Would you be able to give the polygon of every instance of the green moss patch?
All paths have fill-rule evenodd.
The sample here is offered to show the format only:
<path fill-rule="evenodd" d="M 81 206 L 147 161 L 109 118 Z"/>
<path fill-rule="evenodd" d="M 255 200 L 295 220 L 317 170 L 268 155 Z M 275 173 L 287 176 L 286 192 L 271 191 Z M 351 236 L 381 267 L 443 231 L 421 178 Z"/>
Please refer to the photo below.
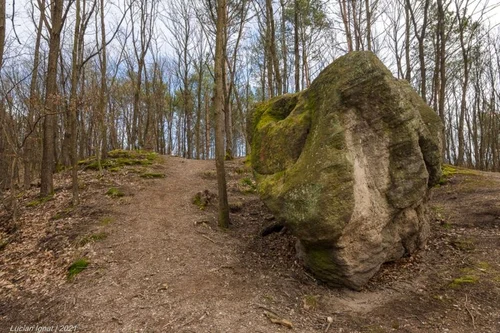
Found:
<path fill-rule="evenodd" d="M 127 166 L 147 166 L 152 165 L 158 156 L 158 153 L 141 150 L 113 150 L 108 153 L 108 158 L 100 161 L 101 166 L 102 168 L 112 172 L 116 172 Z M 77 163 L 85 169 L 95 170 L 99 170 L 99 162 L 95 156 L 85 159 Z"/>
<path fill-rule="evenodd" d="M 101 219 L 100 224 L 104 226 L 106 226 L 112 223 L 113 221 L 114 223 L 114 218 L 110 217 L 105 217 Z"/>
<path fill-rule="evenodd" d="M 476 247 L 474 241 L 469 239 L 455 239 L 451 241 L 451 245 L 455 248 L 461 251 L 467 252 L 471 252 L 474 251 Z"/>
<path fill-rule="evenodd" d="M 1 251 L 7 247 L 7 246 L 10 242 L 11 241 L 7 238 L 3 239 L 0 239 L 0 251 Z"/>
<path fill-rule="evenodd" d="M 255 193 L 257 189 L 256 182 L 252 179 L 248 177 L 245 177 L 240 180 L 239 186 L 240 192 L 247 194 L 248 193 Z"/>
<path fill-rule="evenodd" d="M 68 268 L 68 271 L 67 276 L 68 280 L 72 280 L 76 275 L 80 273 L 88 267 L 89 263 L 89 261 L 85 258 L 81 258 L 72 263 Z"/>
<path fill-rule="evenodd" d="M 474 284 L 478 282 L 479 280 L 479 278 L 475 276 L 471 275 L 466 275 L 461 277 L 460 277 L 453 280 L 449 285 L 450 288 L 457 288 L 464 284 Z"/>
<path fill-rule="evenodd" d="M 25 206 L 28 207 L 37 207 L 43 205 L 49 201 L 53 200 L 55 196 L 51 195 L 47 195 L 49 196 L 39 198 L 30 202 Z"/>
<path fill-rule="evenodd" d="M 120 189 L 112 187 L 113 188 L 108 189 L 108 192 L 107 190 L 106 195 L 110 196 L 112 198 L 119 198 L 125 196 L 125 195 Z"/>
<path fill-rule="evenodd" d="M 146 173 L 141 174 L 140 177 L 143 178 L 148 179 L 152 179 L 165 178 L 165 175 L 161 173 L 146 172 Z"/>
<path fill-rule="evenodd" d="M 80 246 L 84 246 L 89 243 L 100 241 L 106 239 L 108 236 L 108 234 L 104 232 L 99 232 L 101 233 L 92 234 L 84 237 L 80 240 L 79 244 Z"/>
<path fill-rule="evenodd" d="M 192 203 L 197 206 L 202 210 L 206 209 L 207 206 L 211 204 L 216 195 L 207 190 L 204 190 L 206 191 L 196 193 L 196 194 L 192 199 Z"/>
<path fill-rule="evenodd" d="M 69 207 L 65 209 L 57 212 L 54 216 L 51 217 L 51 220 L 59 220 L 70 216 L 72 211 L 73 211 L 73 207 Z"/>
<path fill-rule="evenodd" d="M 303 306 L 305 310 L 313 310 L 317 309 L 319 304 L 318 297 L 314 295 L 305 295 L 303 298 Z"/>
<path fill-rule="evenodd" d="M 239 202 L 230 202 L 229 204 L 229 208 L 230 212 L 235 213 L 240 212 L 243 208 L 243 203 L 238 201 Z"/>
<path fill-rule="evenodd" d="M 439 183 L 439 185 L 444 185 L 448 183 L 449 179 L 456 175 L 480 175 L 477 171 L 469 169 L 454 166 L 446 164 L 442 165 L 442 174 Z"/>

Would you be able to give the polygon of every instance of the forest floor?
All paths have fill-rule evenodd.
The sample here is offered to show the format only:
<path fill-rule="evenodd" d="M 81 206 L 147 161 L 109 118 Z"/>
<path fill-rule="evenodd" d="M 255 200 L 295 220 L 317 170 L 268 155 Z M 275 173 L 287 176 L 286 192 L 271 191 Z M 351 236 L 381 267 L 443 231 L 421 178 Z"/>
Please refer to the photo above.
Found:
<path fill-rule="evenodd" d="M 71 332 L 295 332 L 448 332 L 453 333 L 500 332 L 500 174 L 447 168 L 447 183 L 434 189 L 430 205 L 433 212 L 432 235 L 426 248 L 411 257 L 384 266 L 363 291 L 330 289 L 314 279 L 295 259 L 295 239 L 286 230 L 261 236 L 262 230 L 276 222 L 255 194 L 255 186 L 249 169 L 241 159 L 227 163 L 232 226 L 225 232 L 217 227 L 215 162 L 188 160 L 174 157 L 158 157 L 153 165 L 109 168 L 102 176 L 98 171 L 81 171 L 81 205 L 71 209 L 70 176 L 63 172 L 56 175 L 56 194 L 48 200 L 36 200 L 37 188 L 23 193 L 19 220 L 14 229 L 6 230 L 8 211 L 2 208 L 0 216 L 0 271 L 0 333 L 29 328 Z"/>

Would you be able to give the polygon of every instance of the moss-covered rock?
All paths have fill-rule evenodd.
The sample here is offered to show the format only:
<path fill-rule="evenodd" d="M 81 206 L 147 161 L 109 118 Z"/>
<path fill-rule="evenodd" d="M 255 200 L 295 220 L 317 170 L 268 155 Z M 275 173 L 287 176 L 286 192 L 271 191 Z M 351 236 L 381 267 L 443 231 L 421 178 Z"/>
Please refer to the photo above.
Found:
<path fill-rule="evenodd" d="M 308 90 L 297 94 L 280 96 L 257 106 L 247 122 L 252 146 L 251 162 L 256 176 L 259 193 L 266 204 L 280 220 L 284 221 L 299 239 L 299 252 L 304 262 L 318 278 L 336 286 L 342 285 L 357 289 L 361 288 L 383 263 L 413 252 L 424 243 L 429 230 L 427 217 L 426 200 L 429 189 L 440 181 L 441 173 L 442 124 L 433 110 L 428 107 L 406 81 L 397 80 L 375 55 L 369 52 L 353 52 L 336 60 L 321 73 Z"/>

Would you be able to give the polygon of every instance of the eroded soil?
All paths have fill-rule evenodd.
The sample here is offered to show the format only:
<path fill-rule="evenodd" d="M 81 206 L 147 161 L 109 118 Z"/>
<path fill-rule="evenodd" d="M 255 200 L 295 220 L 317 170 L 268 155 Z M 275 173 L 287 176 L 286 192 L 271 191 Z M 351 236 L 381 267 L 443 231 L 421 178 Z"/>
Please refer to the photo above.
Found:
<path fill-rule="evenodd" d="M 292 330 L 301 332 L 500 332 L 500 176 L 496 174 L 458 170 L 444 186 L 434 189 L 430 205 L 433 214 L 432 235 L 426 248 L 413 256 L 385 266 L 363 291 L 331 290 L 319 283 L 295 261 L 294 239 L 285 229 L 262 237 L 262 230 L 276 222 L 256 196 L 250 172 L 241 159 L 227 163 L 232 225 L 227 232 L 216 227 L 216 186 L 214 162 L 166 157 L 150 168 L 156 173 L 164 174 L 166 178 L 144 179 L 131 167 L 99 177 L 97 171 L 82 172 L 82 204 L 76 209 L 70 209 L 70 189 L 68 177 L 63 174 L 58 176 L 59 187 L 53 200 L 34 207 L 25 207 L 34 197 L 36 190 L 24 194 L 17 231 L 0 234 L 9 241 L 0 252 L 0 332 L 8 332 L 14 327 L 35 325 L 49 327 L 65 325 L 77 332 L 283 332 Z M 71 280 L 67 278 L 69 264 L 80 258 L 88 259 L 89 266 Z M 114 199 L 105 193 L 112 187 L 120 189 L 125 196 Z M 193 205 L 193 198 L 199 191 L 203 200 Z M 6 226 L 8 213 L 3 211 L 0 218 Z"/>

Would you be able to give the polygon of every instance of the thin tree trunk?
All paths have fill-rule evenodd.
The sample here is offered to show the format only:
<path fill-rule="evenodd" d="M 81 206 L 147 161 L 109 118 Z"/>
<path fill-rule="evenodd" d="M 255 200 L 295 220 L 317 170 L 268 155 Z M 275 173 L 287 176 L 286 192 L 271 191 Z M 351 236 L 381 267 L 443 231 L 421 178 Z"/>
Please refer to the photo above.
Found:
<path fill-rule="evenodd" d="M 80 38 L 81 14 L 80 0 L 76 0 L 75 21 L 74 42 L 73 40 L 72 63 L 71 90 L 70 95 L 70 104 L 69 109 L 70 113 L 69 117 L 70 129 L 69 131 L 70 157 L 72 168 L 72 202 L 75 207 L 79 202 L 78 194 L 79 190 L 78 186 L 77 167 L 77 163 L 78 159 L 77 154 L 77 118 L 78 110 L 77 112 L 78 104 L 77 89 L 79 80 L 80 62 L 79 42 Z"/>
<path fill-rule="evenodd" d="M 405 58 L 406 68 L 405 79 L 409 82 L 411 82 L 411 62 L 410 47 L 411 49 L 410 40 L 410 31 L 411 27 L 410 25 L 411 23 L 409 7 L 409 3 L 405 1 Z"/>
<path fill-rule="evenodd" d="M 275 78 L 275 82 L 277 94 L 280 95 L 283 93 L 282 86 L 283 88 L 282 78 L 280 72 L 279 61 L 276 50 L 274 13 L 272 5 L 272 0 L 266 0 L 266 16 L 269 23 L 269 38 L 270 38 L 269 42 L 271 61 Z"/>
<path fill-rule="evenodd" d="M 210 157 L 210 114 L 209 99 L 209 95 L 207 91 L 205 91 L 205 159 L 209 159 Z"/>
<path fill-rule="evenodd" d="M 101 84 L 99 94 L 99 116 L 101 117 L 100 126 L 101 135 L 100 150 L 99 158 L 105 159 L 107 156 L 107 125 L 106 110 L 108 94 L 107 89 L 107 55 L 106 36 L 105 15 L 104 8 L 105 0 L 100 0 L 100 18 L 101 40 L 101 53 L 99 57 L 100 63 L 100 74 Z"/>
<path fill-rule="evenodd" d="M 5 46 L 5 41 L 6 21 L 6 4 L 5 0 L 0 0 L 0 70 L 2 69 L 4 52 Z"/>
<path fill-rule="evenodd" d="M 55 160 L 56 147 L 55 136 L 55 132 L 57 117 L 58 100 L 57 77 L 57 70 L 60 46 L 60 36 L 63 24 L 62 16 L 63 12 L 63 0 L 53 0 L 51 3 L 51 24 L 49 36 L 49 47 L 48 66 L 46 84 L 46 95 L 45 100 L 46 106 L 44 114 L 44 118 L 42 157 L 41 184 L 41 188 L 40 192 L 41 196 L 46 196 L 52 193 L 54 189 L 53 182 L 53 176 Z"/>
<path fill-rule="evenodd" d="M 219 214 L 218 223 L 221 228 L 229 228 L 229 211 L 227 194 L 225 170 L 224 165 L 224 112 L 223 108 L 224 104 L 224 78 L 225 56 L 225 51 L 224 47 L 226 43 L 224 39 L 226 28 L 226 0 L 218 0 L 217 5 L 216 43 L 215 58 L 215 88 L 214 105 L 216 133 L 216 165 L 218 185 L 219 209 Z"/>
<path fill-rule="evenodd" d="M 445 98 L 447 81 L 446 72 L 446 38 L 444 22 L 445 17 L 444 16 L 443 0 L 437 0 L 438 12 L 438 20 L 439 48 L 439 76 L 438 99 L 438 114 L 443 124 L 446 124 L 445 114 Z M 446 140 L 443 140 L 443 146 L 442 144 L 443 154 L 447 149 Z M 443 128 L 443 139 L 445 136 L 445 131 L 446 125 Z"/>
<path fill-rule="evenodd" d="M 30 85 L 30 91 L 28 115 L 27 126 L 27 133 L 32 133 L 26 141 L 24 148 L 24 188 L 27 189 L 31 186 L 31 182 L 34 156 L 33 155 L 33 149 L 35 146 L 37 141 L 34 136 L 35 132 L 34 124 L 35 120 L 34 121 L 35 108 L 39 107 L 40 101 L 39 95 L 37 87 L 38 81 L 38 76 L 40 57 L 40 48 L 44 17 L 45 19 L 45 10 L 40 10 L 40 15 L 37 27 L 37 32 L 35 44 L 33 66 L 33 70 Z M 42 9 L 45 7 L 45 0 L 42 0 L 40 4 Z"/>
<path fill-rule="evenodd" d="M 285 4 L 285 0 L 280 0 L 281 10 L 281 44 L 283 60 L 283 93 L 288 93 L 288 52 L 286 40 L 286 27 Z"/>
<path fill-rule="evenodd" d="M 294 9 L 295 7 L 294 14 L 294 60 L 295 82 L 295 92 L 300 92 L 300 64 L 299 41 L 299 0 L 294 0 Z"/>
<path fill-rule="evenodd" d="M 353 43 L 350 25 L 350 20 L 349 7 L 346 3 L 347 0 L 339 0 L 340 12 L 341 14 L 345 32 L 347 44 L 348 49 L 346 50 L 349 52 L 353 51 Z"/>
<path fill-rule="evenodd" d="M 365 0 L 366 21 L 366 31 L 367 49 L 368 51 L 372 51 L 371 30 L 371 21 L 372 19 L 371 14 L 370 2 L 369 0 Z"/>

